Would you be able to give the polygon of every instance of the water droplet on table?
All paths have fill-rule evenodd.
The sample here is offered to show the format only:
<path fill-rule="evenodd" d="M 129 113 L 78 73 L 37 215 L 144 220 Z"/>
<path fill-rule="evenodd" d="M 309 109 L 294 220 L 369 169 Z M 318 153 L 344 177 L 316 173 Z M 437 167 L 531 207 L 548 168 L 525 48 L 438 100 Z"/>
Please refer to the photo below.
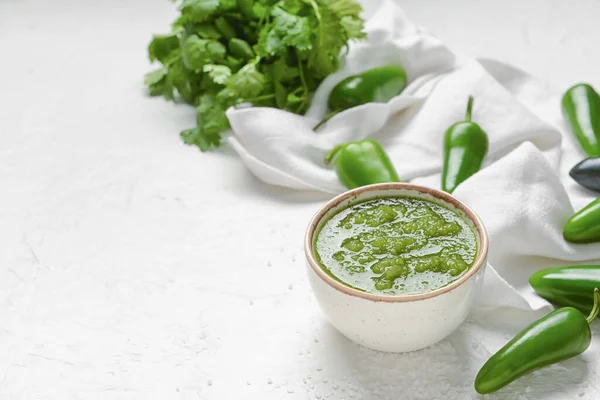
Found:
<path fill-rule="evenodd" d="M 288 287 L 289 290 L 292 290 L 293 289 L 293 285 L 291 284 L 289 284 Z"/>
<path fill-rule="evenodd" d="M 316 371 L 320 372 L 320 371 L 324 370 L 323 369 L 319 367 L 315 369 L 317 370 Z"/>
<path fill-rule="evenodd" d="M 269 384 L 269 385 L 273 383 L 272 379 L 270 378 L 267 379 L 267 384 Z"/>
<path fill-rule="evenodd" d="M 249 386 L 252 384 L 250 383 L 252 382 L 248 381 L 245 383 Z"/>
<path fill-rule="evenodd" d="M 212 386 L 213 383 L 212 380 L 208 380 L 207 383 L 208 386 Z"/>
<path fill-rule="evenodd" d="M 293 394 L 294 392 L 294 390 L 292 389 L 288 389 L 287 392 L 289 394 Z"/>
<path fill-rule="evenodd" d="M 300 352 L 297 354 L 302 355 L 305 353 L 303 351 L 298 351 Z"/>

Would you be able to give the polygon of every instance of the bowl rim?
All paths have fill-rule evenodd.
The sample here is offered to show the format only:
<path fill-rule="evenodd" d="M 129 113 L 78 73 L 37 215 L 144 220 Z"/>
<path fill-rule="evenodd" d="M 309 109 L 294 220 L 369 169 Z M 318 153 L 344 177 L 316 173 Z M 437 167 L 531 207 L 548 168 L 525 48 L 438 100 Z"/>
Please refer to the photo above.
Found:
<path fill-rule="evenodd" d="M 383 183 L 364 186 L 347 191 L 335 197 L 322 206 L 311 219 L 305 234 L 304 243 L 305 255 L 312 270 L 326 283 L 334 289 L 345 294 L 377 302 L 406 302 L 430 299 L 451 291 L 457 288 L 466 282 L 472 277 L 484 266 L 487 261 L 489 242 L 488 234 L 481 219 L 470 207 L 450 194 L 442 191 L 424 186 L 399 182 Z M 463 212 L 474 226 L 479 236 L 479 249 L 474 263 L 462 276 L 448 284 L 432 291 L 412 294 L 388 295 L 371 293 L 359 290 L 346 285 L 336 280 L 324 271 L 314 255 L 314 248 L 313 237 L 319 224 L 329 211 L 350 198 L 360 196 L 368 192 L 401 190 L 414 191 L 430 195 L 445 203 L 450 205 Z"/>

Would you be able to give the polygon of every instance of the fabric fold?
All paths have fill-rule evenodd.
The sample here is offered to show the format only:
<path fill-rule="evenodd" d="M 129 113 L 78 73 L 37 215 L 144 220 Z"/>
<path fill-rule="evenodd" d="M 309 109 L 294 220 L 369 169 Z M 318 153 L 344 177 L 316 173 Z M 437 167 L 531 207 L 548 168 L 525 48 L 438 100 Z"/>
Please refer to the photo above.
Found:
<path fill-rule="evenodd" d="M 454 194 L 480 214 L 490 234 L 489 270 L 485 279 L 485 294 L 478 303 L 478 310 L 501 309 L 531 310 L 532 314 L 549 308 L 548 303 L 534 295 L 527 282 L 528 276 L 536 270 L 553 265 L 597 261 L 600 257 L 600 245 L 571 245 L 562 239 L 562 227 L 571 213 L 595 198 L 592 194 L 579 188 L 568 176 L 568 170 L 584 156 L 566 128 L 560 110 L 560 96 L 552 87 L 519 69 L 493 59 L 479 58 L 457 62 L 457 57 L 438 39 L 414 25 L 392 0 L 382 0 L 368 5 L 366 29 L 370 40 L 363 43 L 352 43 L 341 69 L 325 79 L 317 91 L 305 117 L 275 109 L 261 108 L 229 109 L 227 113 L 234 133 L 228 140 L 251 172 L 266 183 L 297 189 L 335 194 L 344 191 L 333 170 L 324 165 L 323 157 L 335 144 L 372 137 L 383 143 L 402 180 L 439 189 L 443 159 L 442 150 L 444 131 L 454 123 L 463 120 L 468 96 L 474 96 L 473 120 L 489 135 L 489 151 L 482 170 L 459 186 Z M 374 67 L 388 64 L 399 65 L 406 69 L 409 83 L 405 91 L 385 104 L 370 103 L 339 113 L 315 133 L 312 128 L 327 112 L 327 97 L 332 88 L 345 77 Z"/>

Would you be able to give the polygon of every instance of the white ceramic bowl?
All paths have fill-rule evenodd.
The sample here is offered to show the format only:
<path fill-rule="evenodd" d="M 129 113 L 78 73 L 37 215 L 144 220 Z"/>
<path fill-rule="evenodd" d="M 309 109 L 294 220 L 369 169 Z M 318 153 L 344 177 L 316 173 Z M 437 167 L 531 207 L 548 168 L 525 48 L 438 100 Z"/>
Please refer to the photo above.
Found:
<path fill-rule="evenodd" d="M 310 222 L 305 238 L 305 251 L 308 263 L 309 279 L 318 303 L 329 320 L 339 331 L 353 341 L 372 349 L 388 352 L 406 352 L 425 348 L 443 339 L 455 330 L 467 317 L 482 282 L 488 251 L 488 236 L 480 218 L 466 205 L 447 193 L 426 187 L 402 183 L 385 183 L 358 188 L 337 196 L 320 209 Z M 314 255 L 314 236 L 322 224 L 326 222 L 330 217 L 350 204 L 374 198 L 395 196 L 403 197 L 407 196 L 429 200 L 457 211 L 477 231 L 478 253 L 474 263 L 469 270 L 456 280 L 447 285 L 432 291 L 422 293 L 402 295 L 383 295 L 364 292 L 345 285 L 334 279 L 323 270 Z"/>

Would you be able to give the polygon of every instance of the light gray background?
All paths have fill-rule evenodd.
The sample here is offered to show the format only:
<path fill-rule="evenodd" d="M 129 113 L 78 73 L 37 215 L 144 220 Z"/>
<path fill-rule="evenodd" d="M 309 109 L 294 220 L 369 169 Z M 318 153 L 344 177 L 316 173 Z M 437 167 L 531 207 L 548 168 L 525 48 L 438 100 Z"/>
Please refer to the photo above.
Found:
<path fill-rule="evenodd" d="M 418 352 L 402 356 L 378 354 L 350 343 L 327 324 L 313 300 L 303 270 L 302 237 L 309 218 L 326 199 L 266 186 L 252 177 L 229 150 L 204 154 L 181 143 L 177 132 L 194 124 L 193 109 L 145 97 L 141 79 L 149 67 L 144 50 L 152 32 L 166 31 L 175 14 L 173 5 L 165 0 L 78 1 L 72 0 L 0 0 L 0 399 L 333 399 L 406 399 L 406 392 L 419 393 L 410 398 L 478 398 L 471 387 L 474 374 L 487 356 L 459 332 L 426 352 L 447 354 L 469 345 L 478 356 L 466 365 L 422 364 Z M 480 1 L 408 0 L 401 2 L 407 14 L 441 38 L 461 55 L 493 57 L 516 65 L 563 89 L 580 79 L 600 86 L 600 2 L 591 0 Z M 556 383 L 560 368 L 527 382 L 546 388 L 546 394 L 525 385 L 491 398 L 551 399 L 596 399 L 594 367 L 577 375 L 582 384 L 569 386 Z"/>

